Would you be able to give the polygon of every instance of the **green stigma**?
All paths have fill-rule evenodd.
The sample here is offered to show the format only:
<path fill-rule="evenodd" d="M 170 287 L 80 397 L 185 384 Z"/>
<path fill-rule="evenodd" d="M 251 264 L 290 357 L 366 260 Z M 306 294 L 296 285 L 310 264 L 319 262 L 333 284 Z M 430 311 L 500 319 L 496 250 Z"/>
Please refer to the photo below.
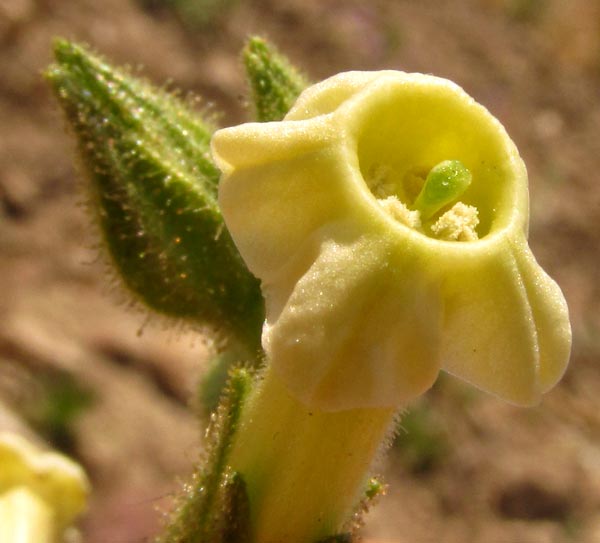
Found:
<path fill-rule="evenodd" d="M 419 211 L 423 220 L 427 220 L 445 206 L 451 203 L 461 196 L 469 186 L 472 180 L 471 172 L 458 160 L 445 160 L 433 167 L 428 174 L 423 187 L 416 199 L 413 208 Z"/>

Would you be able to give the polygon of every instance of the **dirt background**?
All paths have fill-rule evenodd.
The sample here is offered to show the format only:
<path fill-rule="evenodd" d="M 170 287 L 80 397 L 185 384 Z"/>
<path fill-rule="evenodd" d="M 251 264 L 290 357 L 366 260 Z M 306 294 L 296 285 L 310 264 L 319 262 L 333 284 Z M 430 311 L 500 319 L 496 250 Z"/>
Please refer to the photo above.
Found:
<path fill-rule="evenodd" d="M 592 0 L 321 1 L 309 0 L 197 1 L 205 7 L 194 15 L 166 8 L 158 1 L 142 3 L 129 0 L 0 0 L 0 429 L 12 428 L 73 454 L 87 468 L 95 488 L 88 514 L 80 526 L 86 543 L 135 543 L 152 540 L 163 509 L 198 455 L 201 431 L 189 403 L 211 346 L 198 333 L 175 328 L 130 306 L 127 296 L 119 292 L 96 247 L 97 238 L 81 204 L 84 199 L 73 166 L 73 144 L 40 73 L 50 61 L 51 38 L 58 35 L 86 42 L 119 64 L 142 65 L 144 74 L 160 85 L 168 79 L 184 91 L 199 94 L 224 113 L 220 120 L 224 126 L 248 119 L 247 96 L 238 55 L 246 35 L 257 32 L 270 38 L 315 80 L 348 69 L 392 68 L 433 73 L 455 80 L 502 121 L 524 155 L 531 178 L 531 244 L 539 260 L 564 289 L 572 314 L 574 345 L 571 365 L 563 382 L 534 410 L 517 409 L 446 377 L 410 411 L 403 432 L 380 468 L 391 488 L 369 515 L 366 537 L 402 543 L 600 543 L 600 287 L 598 282 L 600 218 L 600 2 Z"/>

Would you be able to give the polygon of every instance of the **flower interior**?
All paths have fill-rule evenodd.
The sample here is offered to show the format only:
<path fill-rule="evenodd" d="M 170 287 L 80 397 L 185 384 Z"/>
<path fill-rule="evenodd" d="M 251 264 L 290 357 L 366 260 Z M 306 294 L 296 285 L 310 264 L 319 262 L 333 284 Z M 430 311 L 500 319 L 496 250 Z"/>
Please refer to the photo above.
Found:
<path fill-rule="evenodd" d="M 512 169 L 511 151 L 498 129 L 498 123 L 486 110 L 461 93 L 431 84 L 427 89 L 399 86 L 391 92 L 383 93 L 375 103 L 361 109 L 356 132 L 357 155 L 362 176 L 374 197 L 393 219 L 430 237 L 448 241 L 471 241 L 482 238 L 504 224 L 512 199 L 511 188 L 517 172 Z"/>

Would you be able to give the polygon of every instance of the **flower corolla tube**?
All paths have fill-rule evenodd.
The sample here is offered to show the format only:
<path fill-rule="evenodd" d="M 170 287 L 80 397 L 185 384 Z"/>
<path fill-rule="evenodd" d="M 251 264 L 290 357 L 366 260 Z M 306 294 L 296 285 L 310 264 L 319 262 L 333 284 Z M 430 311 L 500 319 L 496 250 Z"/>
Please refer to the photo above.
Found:
<path fill-rule="evenodd" d="M 341 73 L 305 90 L 282 122 L 250 123 L 218 131 L 213 137 L 213 154 L 223 173 L 218 199 L 228 228 L 249 269 L 261 280 L 267 309 L 262 341 L 272 370 L 297 400 L 325 411 L 400 406 L 429 389 L 442 369 L 515 404 L 532 405 L 561 378 L 569 359 L 571 334 L 566 303 L 558 285 L 539 267 L 528 246 L 528 193 L 526 168 L 515 146 L 498 120 L 453 82 L 428 75 L 385 71 Z"/>

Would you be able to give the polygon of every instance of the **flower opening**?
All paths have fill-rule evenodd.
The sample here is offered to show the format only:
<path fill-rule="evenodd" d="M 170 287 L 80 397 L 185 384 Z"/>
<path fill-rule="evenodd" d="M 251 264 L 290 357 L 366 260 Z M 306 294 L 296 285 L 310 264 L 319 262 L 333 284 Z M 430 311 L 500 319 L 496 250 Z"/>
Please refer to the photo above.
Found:
<path fill-rule="evenodd" d="M 282 122 L 252 123 L 216 132 L 212 151 L 223 172 L 219 200 L 228 228 L 251 271 L 260 278 L 268 312 L 262 341 L 273 368 L 293 394 L 304 403 L 326 410 L 398 406 L 429 389 L 441 368 L 516 404 L 531 405 L 562 376 L 569 356 L 571 335 L 566 305 L 558 286 L 539 267 L 527 246 L 528 210 L 527 172 L 517 150 L 499 121 L 455 84 L 432 76 L 387 71 L 342 73 L 306 90 Z"/>

